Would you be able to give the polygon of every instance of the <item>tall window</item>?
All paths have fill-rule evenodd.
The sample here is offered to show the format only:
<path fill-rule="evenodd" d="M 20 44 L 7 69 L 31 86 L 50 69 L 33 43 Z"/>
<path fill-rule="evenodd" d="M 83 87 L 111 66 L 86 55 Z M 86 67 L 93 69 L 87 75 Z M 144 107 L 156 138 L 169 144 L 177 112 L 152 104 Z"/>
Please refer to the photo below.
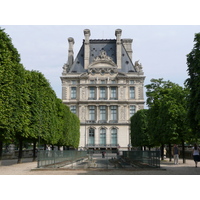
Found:
<path fill-rule="evenodd" d="M 76 87 L 71 87 L 71 99 L 76 99 Z"/>
<path fill-rule="evenodd" d="M 89 90 L 89 99 L 95 99 L 95 87 L 90 87 Z"/>
<path fill-rule="evenodd" d="M 100 120 L 106 120 L 106 106 L 100 106 Z"/>
<path fill-rule="evenodd" d="M 76 114 L 76 106 L 70 106 L 70 111 L 75 114 Z"/>
<path fill-rule="evenodd" d="M 135 87 L 130 87 L 130 99 L 135 99 Z"/>
<path fill-rule="evenodd" d="M 111 120 L 117 120 L 117 106 L 110 106 L 111 112 Z"/>
<path fill-rule="evenodd" d="M 111 89 L 110 94 L 110 98 L 113 99 L 117 99 L 117 89 L 118 88 L 114 87 L 109 88 Z"/>
<path fill-rule="evenodd" d="M 136 110 L 135 106 L 131 105 L 130 108 L 130 117 L 131 117 L 135 114 L 135 110 Z"/>
<path fill-rule="evenodd" d="M 89 106 L 89 120 L 95 120 L 95 106 Z"/>
<path fill-rule="evenodd" d="M 117 145 L 117 129 L 113 128 L 112 130 L 111 128 L 111 145 Z"/>
<path fill-rule="evenodd" d="M 88 144 L 90 145 L 94 145 L 95 141 L 94 143 L 95 139 L 94 141 L 95 136 L 95 132 L 94 129 L 90 128 L 89 131 L 89 139 Z"/>
<path fill-rule="evenodd" d="M 100 99 L 106 99 L 106 87 L 100 87 Z"/>
<path fill-rule="evenodd" d="M 100 145 L 106 145 L 106 129 L 102 128 L 101 130 L 100 128 Z"/>

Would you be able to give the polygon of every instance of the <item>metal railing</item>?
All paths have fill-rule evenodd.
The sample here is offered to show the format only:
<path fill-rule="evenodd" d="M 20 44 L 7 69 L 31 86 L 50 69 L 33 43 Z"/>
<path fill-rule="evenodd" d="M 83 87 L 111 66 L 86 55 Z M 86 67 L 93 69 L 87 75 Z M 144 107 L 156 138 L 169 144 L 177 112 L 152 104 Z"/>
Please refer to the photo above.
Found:
<path fill-rule="evenodd" d="M 86 144 L 86 147 L 93 148 L 118 148 L 119 146 L 119 144 Z"/>
<path fill-rule="evenodd" d="M 147 166 L 154 167 L 160 167 L 160 151 L 123 151 L 123 158 L 128 161 L 134 165 L 141 167 L 143 166 L 143 167 Z"/>
<path fill-rule="evenodd" d="M 60 168 L 60 167 L 73 169 L 100 168 L 114 169 L 119 168 L 127 168 L 131 169 L 136 168 L 151 168 L 149 167 L 160 168 L 160 151 L 119 151 L 118 149 L 112 150 L 93 150 L 88 149 L 87 151 L 67 150 L 61 151 L 55 150 L 51 151 L 47 151 L 43 150 L 38 152 L 38 168 Z"/>
<path fill-rule="evenodd" d="M 86 159 L 88 157 L 87 155 L 87 151 L 66 150 L 63 151 L 55 150 L 40 150 L 38 153 L 38 163 L 37 167 L 39 168 L 43 167 L 50 168 L 62 167 L 63 166 L 72 164 L 77 162 L 78 161 Z"/>

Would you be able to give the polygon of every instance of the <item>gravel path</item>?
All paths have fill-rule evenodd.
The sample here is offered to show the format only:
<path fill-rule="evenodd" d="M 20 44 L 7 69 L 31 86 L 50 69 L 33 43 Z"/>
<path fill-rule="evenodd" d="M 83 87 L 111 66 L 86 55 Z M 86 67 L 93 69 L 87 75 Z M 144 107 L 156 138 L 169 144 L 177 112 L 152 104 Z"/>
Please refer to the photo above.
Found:
<path fill-rule="evenodd" d="M 24 159 L 22 164 L 16 164 L 18 160 L 3 160 L 2 162 L 2 166 L 0 166 L 0 175 L 200 175 L 200 163 L 197 168 L 193 167 L 195 166 L 193 160 L 186 160 L 186 163 L 183 164 L 181 159 L 178 165 L 174 165 L 173 162 L 169 162 L 168 159 L 161 161 L 161 169 L 139 170 L 86 170 L 68 170 L 64 169 L 58 170 L 38 170 L 37 167 L 37 162 L 31 162 L 31 159 Z"/>

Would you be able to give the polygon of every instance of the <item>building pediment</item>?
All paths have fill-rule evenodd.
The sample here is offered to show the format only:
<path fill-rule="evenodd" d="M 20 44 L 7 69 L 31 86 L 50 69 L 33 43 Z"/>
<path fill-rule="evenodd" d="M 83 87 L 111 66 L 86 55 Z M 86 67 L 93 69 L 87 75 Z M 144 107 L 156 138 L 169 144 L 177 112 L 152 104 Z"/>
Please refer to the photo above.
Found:
<path fill-rule="evenodd" d="M 88 68 L 92 68 L 107 67 L 117 68 L 117 66 L 113 61 L 111 57 L 107 56 L 107 55 L 106 51 L 102 50 L 99 55 L 100 56 L 98 56 L 94 58 L 92 63 L 88 66 Z"/>
<path fill-rule="evenodd" d="M 92 74 L 97 73 L 117 73 L 117 66 L 113 61 L 111 57 L 107 56 L 107 55 L 106 51 L 101 51 L 99 55 L 100 56 L 98 56 L 94 58 L 92 63 L 88 66 L 88 72 Z"/>

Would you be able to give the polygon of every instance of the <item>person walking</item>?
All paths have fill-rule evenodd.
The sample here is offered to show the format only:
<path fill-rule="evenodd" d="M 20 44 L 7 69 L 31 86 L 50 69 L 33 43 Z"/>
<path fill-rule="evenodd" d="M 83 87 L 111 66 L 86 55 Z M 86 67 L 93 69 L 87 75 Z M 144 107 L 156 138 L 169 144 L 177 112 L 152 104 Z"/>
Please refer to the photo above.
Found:
<path fill-rule="evenodd" d="M 192 155 L 193 155 L 193 159 L 195 163 L 195 167 L 197 167 L 198 162 L 200 161 L 199 152 L 200 149 L 198 148 L 197 144 L 194 144 Z"/>
<path fill-rule="evenodd" d="M 178 147 L 175 143 L 172 150 L 172 154 L 174 158 L 174 164 L 177 165 L 178 163 L 180 152 Z"/>

